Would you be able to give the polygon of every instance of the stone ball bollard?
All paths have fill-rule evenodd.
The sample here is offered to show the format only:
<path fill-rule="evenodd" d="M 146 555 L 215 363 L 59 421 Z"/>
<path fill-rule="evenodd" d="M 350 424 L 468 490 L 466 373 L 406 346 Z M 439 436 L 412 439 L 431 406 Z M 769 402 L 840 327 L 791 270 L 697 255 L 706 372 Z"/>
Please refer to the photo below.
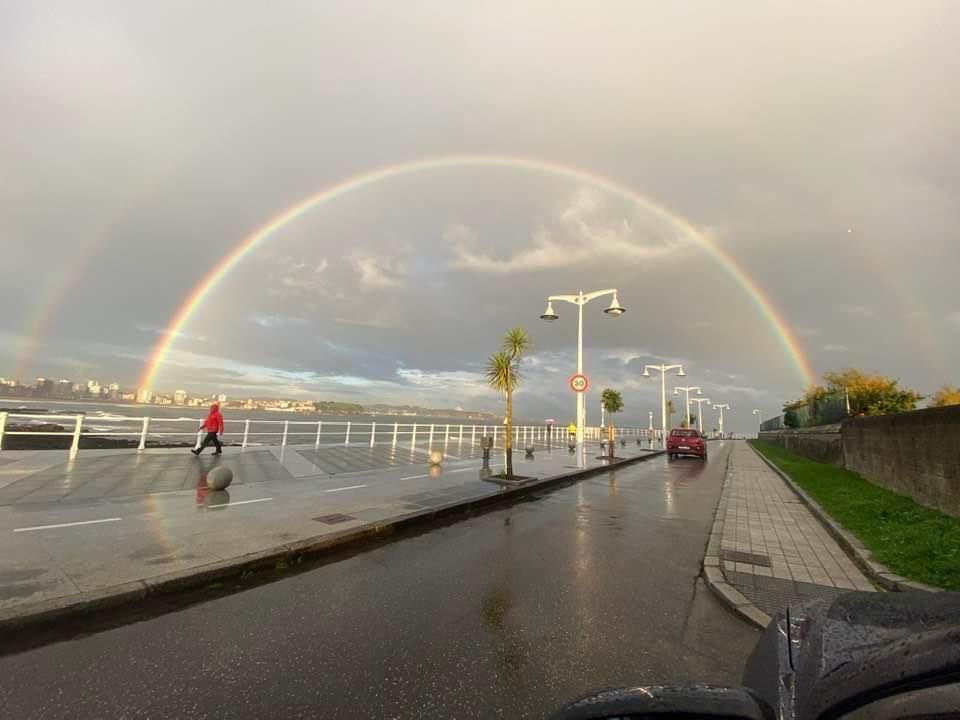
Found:
<path fill-rule="evenodd" d="M 532 458 L 534 457 L 535 447 L 533 446 L 527 446 L 525 449 L 525 454 L 527 458 Z"/>
<path fill-rule="evenodd" d="M 229 467 L 223 466 L 218 466 L 209 471 L 207 475 L 207 485 L 209 489 L 217 491 L 226 489 L 231 483 L 233 479 L 233 472 Z"/>
<path fill-rule="evenodd" d="M 440 466 L 444 458 L 444 453 L 439 450 L 432 450 L 429 455 L 429 461 L 432 466 Z"/>

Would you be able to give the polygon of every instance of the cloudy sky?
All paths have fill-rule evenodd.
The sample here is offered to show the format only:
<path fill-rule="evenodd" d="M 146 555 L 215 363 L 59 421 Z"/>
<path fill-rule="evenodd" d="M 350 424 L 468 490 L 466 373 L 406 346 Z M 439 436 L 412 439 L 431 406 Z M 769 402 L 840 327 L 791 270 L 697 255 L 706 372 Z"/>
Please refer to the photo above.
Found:
<path fill-rule="evenodd" d="M 307 196 L 385 167 L 460 154 L 534 159 L 543 164 L 447 164 L 359 185 L 284 225 L 230 268 L 184 324 L 156 378 L 156 388 L 496 409 L 499 400 L 482 384 L 482 365 L 506 328 L 522 324 L 535 341 L 517 411 L 530 418 L 571 416 L 574 400 L 564 384 L 575 364 L 576 308 L 557 304 L 558 323 L 539 321 L 546 294 L 617 287 L 628 312 L 619 320 L 604 320 L 602 299 L 585 307 L 586 370 L 594 387 L 623 388 L 630 422 L 658 405 L 659 381 L 640 377 L 645 363 L 683 362 L 691 384 L 734 407 L 728 427 L 750 430 L 755 407 L 769 415 L 804 386 L 804 376 L 750 293 L 702 243 L 711 243 L 758 286 L 795 336 L 814 372 L 850 365 L 892 373 L 923 392 L 960 379 L 960 294 L 955 287 L 960 258 L 960 92 L 960 4 L 953 2 L 410 2 L 0 2 L 0 376 L 94 378 L 133 386 L 176 309 L 204 277 L 249 234 Z M 543 163 L 576 170 L 548 172 Z"/>

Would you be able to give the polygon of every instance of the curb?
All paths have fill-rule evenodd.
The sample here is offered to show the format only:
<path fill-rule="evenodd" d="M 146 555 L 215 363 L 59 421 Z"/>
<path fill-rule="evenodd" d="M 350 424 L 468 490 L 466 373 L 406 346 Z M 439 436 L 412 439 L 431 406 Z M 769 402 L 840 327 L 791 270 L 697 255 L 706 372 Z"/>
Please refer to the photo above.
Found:
<path fill-rule="evenodd" d="M 720 554 L 727 498 L 725 494 L 729 469 L 730 455 L 728 455 L 720 497 L 718 501 L 710 536 L 703 561 L 703 576 L 707 585 L 716 596 L 732 611 L 748 622 L 761 629 L 766 629 L 772 618 L 758 608 L 732 585 L 728 583 L 723 573 Z"/>
<path fill-rule="evenodd" d="M 859 539 L 830 517 L 825 510 L 784 472 L 749 443 L 747 443 L 753 452 L 785 482 L 837 542 L 846 554 L 871 581 L 884 590 L 895 592 L 917 590 L 929 592 L 941 592 L 940 588 L 909 580 L 890 571 L 887 567 L 873 559 L 872 554 Z"/>
<path fill-rule="evenodd" d="M 337 532 L 303 539 L 261 551 L 151 578 L 129 582 L 41 602 L 0 612 L 0 636 L 48 626 L 79 616 L 102 612 L 144 600 L 196 589 L 220 581 L 268 569 L 273 570 L 318 557 L 333 550 L 384 538 L 400 530 L 440 518 L 513 501 L 536 490 L 558 487 L 616 468 L 663 455 L 663 450 L 574 472 L 542 478 L 518 486 L 504 487 L 499 493 L 421 510 Z"/>

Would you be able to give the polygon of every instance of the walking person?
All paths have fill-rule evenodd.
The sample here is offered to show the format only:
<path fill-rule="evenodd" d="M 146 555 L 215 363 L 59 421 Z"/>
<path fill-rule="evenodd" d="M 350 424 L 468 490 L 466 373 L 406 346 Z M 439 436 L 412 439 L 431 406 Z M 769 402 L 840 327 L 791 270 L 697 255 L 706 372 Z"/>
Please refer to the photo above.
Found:
<path fill-rule="evenodd" d="M 192 454 L 199 455 L 203 449 L 212 444 L 216 447 L 215 455 L 222 454 L 222 446 L 217 433 L 223 433 L 224 429 L 224 422 L 222 414 L 220 412 L 218 403 L 213 403 L 210 407 L 209 413 L 200 426 L 200 430 L 206 429 L 207 433 L 199 448 L 191 450 Z"/>

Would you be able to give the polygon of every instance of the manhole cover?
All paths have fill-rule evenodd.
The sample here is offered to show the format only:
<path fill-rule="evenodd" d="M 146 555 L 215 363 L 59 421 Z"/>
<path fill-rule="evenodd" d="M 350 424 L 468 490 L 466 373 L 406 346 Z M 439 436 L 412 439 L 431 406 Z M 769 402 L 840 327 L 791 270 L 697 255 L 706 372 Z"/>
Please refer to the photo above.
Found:
<path fill-rule="evenodd" d="M 321 516 L 313 518 L 313 520 L 328 524 L 337 524 L 357 519 L 355 517 L 343 514 L 331 514 L 329 515 Z"/>
<path fill-rule="evenodd" d="M 734 562 L 746 563 L 766 567 L 771 567 L 769 556 L 727 549 L 721 549 L 720 554 L 721 559 Z"/>

